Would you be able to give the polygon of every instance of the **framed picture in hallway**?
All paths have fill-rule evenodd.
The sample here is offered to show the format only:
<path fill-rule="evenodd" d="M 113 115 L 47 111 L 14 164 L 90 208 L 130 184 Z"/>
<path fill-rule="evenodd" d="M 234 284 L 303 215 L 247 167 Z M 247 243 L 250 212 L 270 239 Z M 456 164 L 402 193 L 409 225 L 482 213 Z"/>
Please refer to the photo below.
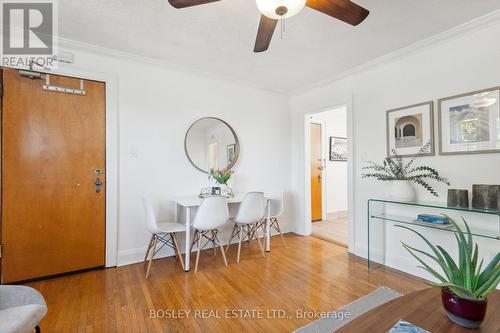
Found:
<path fill-rule="evenodd" d="M 347 138 L 343 137 L 340 137 L 330 136 L 329 149 L 329 160 L 332 161 L 347 161 Z"/>
<path fill-rule="evenodd" d="M 439 155 L 483 153 L 496 153 L 500 152 L 500 87 L 496 87 L 440 99 L 438 100 L 439 138 Z"/>
<path fill-rule="evenodd" d="M 235 157 L 235 153 L 236 145 L 234 144 L 230 144 L 228 145 L 227 146 L 227 163 L 228 165 L 232 163 Z"/>
<path fill-rule="evenodd" d="M 407 157 L 415 156 L 420 149 L 428 143 L 430 143 L 429 147 L 424 155 L 430 156 L 434 155 L 433 111 L 434 105 L 432 101 L 422 103 L 386 111 L 386 123 L 387 155 L 389 156 L 396 154 Z"/>

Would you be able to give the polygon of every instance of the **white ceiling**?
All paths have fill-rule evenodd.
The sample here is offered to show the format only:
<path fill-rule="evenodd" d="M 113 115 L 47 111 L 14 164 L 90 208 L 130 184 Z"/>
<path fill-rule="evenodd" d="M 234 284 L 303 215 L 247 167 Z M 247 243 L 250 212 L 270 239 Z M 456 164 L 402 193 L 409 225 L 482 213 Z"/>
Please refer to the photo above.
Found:
<path fill-rule="evenodd" d="M 223 0 L 219 2 L 183 9 L 175 9 L 165 0 L 61 0 L 60 5 L 60 23 L 59 28 L 61 37 L 162 60 L 250 83 L 274 90 L 289 92 L 328 78 L 368 61 L 436 34 L 491 12 L 500 8 L 500 0 L 359 0 L 355 2 L 370 10 L 370 15 L 361 25 L 354 27 L 308 8 L 286 21 L 286 30 L 281 41 L 278 28 L 268 51 L 257 54 L 252 52 L 260 16 L 254 0 Z"/>

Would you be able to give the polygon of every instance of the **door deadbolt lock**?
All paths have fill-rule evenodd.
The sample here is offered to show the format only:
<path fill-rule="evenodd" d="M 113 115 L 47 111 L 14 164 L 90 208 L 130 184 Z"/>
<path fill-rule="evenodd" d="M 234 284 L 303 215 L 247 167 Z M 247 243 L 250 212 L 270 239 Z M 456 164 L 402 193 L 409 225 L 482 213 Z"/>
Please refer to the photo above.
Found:
<path fill-rule="evenodd" d="M 98 176 L 103 174 L 103 170 L 98 168 L 99 169 L 95 169 L 95 174 Z"/>
<path fill-rule="evenodd" d="M 95 191 L 96 193 L 100 193 L 101 189 L 101 187 L 103 184 L 101 180 L 100 181 L 99 177 L 96 177 L 95 184 L 94 182 L 95 186 Z"/>

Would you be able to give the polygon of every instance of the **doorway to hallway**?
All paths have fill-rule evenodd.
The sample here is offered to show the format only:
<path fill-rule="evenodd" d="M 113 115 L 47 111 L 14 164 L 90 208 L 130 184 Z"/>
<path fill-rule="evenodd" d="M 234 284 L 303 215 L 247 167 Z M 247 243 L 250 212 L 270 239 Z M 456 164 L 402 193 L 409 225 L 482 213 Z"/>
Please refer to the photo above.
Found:
<path fill-rule="evenodd" d="M 312 235 L 319 238 L 347 247 L 348 241 L 348 193 L 347 146 L 349 138 L 347 138 L 347 109 L 345 105 L 331 110 L 312 114 L 309 121 L 310 131 L 310 152 L 309 156 L 311 171 L 310 183 Z"/>

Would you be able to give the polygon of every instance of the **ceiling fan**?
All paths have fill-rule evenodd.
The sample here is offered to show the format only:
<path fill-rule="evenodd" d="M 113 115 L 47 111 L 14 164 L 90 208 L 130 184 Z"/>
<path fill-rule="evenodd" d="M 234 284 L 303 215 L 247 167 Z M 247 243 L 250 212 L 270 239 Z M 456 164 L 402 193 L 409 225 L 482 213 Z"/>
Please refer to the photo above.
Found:
<path fill-rule="evenodd" d="M 254 48 L 254 52 L 262 52 L 268 49 L 270 43 L 276 26 L 279 19 L 286 19 L 295 15 L 302 10 L 306 6 L 350 24 L 355 26 L 361 23 L 369 14 L 368 10 L 356 4 L 349 0 L 256 0 L 258 9 L 262 13 L 260 21 Z M 176 8 L 182 8 L 200 5 L 218 1 L 221 0 L 168 0 L 171 5 Z"/>

